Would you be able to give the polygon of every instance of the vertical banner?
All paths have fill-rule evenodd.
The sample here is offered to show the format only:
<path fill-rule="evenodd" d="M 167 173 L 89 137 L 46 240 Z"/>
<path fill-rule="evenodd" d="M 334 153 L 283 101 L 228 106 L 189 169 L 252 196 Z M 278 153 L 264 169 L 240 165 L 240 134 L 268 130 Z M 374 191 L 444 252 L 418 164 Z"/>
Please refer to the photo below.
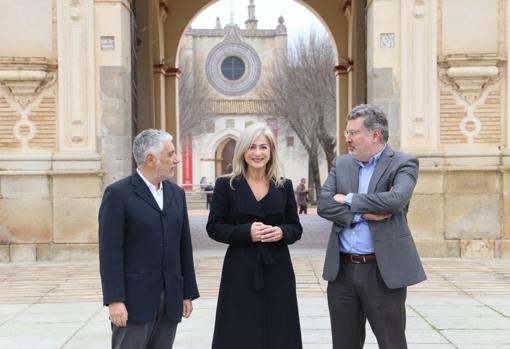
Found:
<path fill-rule="evenodd" d="M 192 137 L 190 133 L 184 137 L 183 142 L 182 162 L 183 170 L 182 168 L 183 178 L 183 190 L 191 190 L 193 189 L 192 185 L 193 181 L 192 162 Z"/>
<path fill-rule="evenodd" d="M 268 126 L 272 132 L 274 136 L 276 141 L 277 141 L 278 133 L 278 128 L 277 119 L 274 117 L 269 117 L 271 118 L 267 118 L 266 122 Z"/>

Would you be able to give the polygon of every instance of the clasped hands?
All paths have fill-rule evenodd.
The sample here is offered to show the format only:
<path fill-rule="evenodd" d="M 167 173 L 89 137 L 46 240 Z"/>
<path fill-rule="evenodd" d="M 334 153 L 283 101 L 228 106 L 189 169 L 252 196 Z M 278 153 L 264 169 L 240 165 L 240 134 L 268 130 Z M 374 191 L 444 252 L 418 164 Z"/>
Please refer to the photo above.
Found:
<path fill-rule="evenodd" d="M 254 222 L 251 226 L 251 238 L 253 242 L 273 242 L 278 241 L 283 239 L 283 232 L 281 228 L 276 226 L 267 225 L 260 222 Z"/>
<path fill-rule="evenodd" d="M 382 221 L 387 219 L 391 217 L 393 215 L 389 213 L 374 214 L 376 213 L 364 213 L 362 216 L 364 220 L 371 221 Z M 345 200 L 345 195 L 343 194 L 335 194 L 333 197 L 334 200 L 340 204 L 344 205 L 346 203 Z"/>

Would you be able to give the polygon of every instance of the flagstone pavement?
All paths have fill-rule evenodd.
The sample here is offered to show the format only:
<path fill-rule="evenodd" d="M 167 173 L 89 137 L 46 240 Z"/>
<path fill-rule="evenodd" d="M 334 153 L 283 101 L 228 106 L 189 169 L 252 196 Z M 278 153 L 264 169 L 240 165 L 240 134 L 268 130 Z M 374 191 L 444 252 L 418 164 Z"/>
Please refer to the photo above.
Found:
<path fill-rule="evenodd" d="M 0 264 L 0 349 L 7 349 L 83 349 L 110 348 L 110 332 L 107 312 L 101 303 L 101 292 L 97 259 L 91 261 L 15 263 Z M 442 349 L 451 348 L 474 349 L 510 349 L 510 259 L 498 259 L 424 258 L 423 261 L 429 280 L 408 289 L 407 310 L 407 336 L 410 348 L 423 349 Z M 313 214 L 303 218 L 304 233 L 303 241 L 290 248 L 297 280 L 297 288 L 304 349 L 320 349 L 331 348 L 330 326 L 326 298 L 326 284 L 321 277 L 325 242 L 330 226 Z M 174 349 L 210 349 L 222 261 L 225 247 L 207 239 L 203 227 L 207 218 L 200 212 L 191 215 L 197 276 L 201 297 L 193 302 L 194 310 L 190 319 L 184 319 L 179 326 Z M 378 348 L 375 339 L 367 324 L 367 338 L 365 348 Z"/>

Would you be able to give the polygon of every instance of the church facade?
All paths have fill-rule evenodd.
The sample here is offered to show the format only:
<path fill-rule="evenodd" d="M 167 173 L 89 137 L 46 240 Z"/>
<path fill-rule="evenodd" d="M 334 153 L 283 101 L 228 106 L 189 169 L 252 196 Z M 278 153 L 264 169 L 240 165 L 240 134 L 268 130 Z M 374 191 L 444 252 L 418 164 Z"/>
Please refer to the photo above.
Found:
<path fill-rule="evenodd" d="M 179 65 L 187 68 L 185 73 L 191 76 L 179 80 L 179 84 L 191 85 L 179 89 L 180 99 L 188 101 L 182 94 L 198 90 L 203 91 L 201 97 L 206 100 L 196 121 L 197 127 L 185 128 L 181 127 L 181 147 L 182 151 L 181 182 L 186 189 L 196 188 L 201 181 L 214 182 L 215 177 L 231 172 L 231 162 L 235 145 L 242 130 L 247 126 L 255 122 L 267 124 L 277 139 L 278 147 L 287 176 L 296 183 L 303 177 L 308 178 L 308 155 L 298 138 L 276 111 L 272 99 L 265 92 L 275 65 L 279 64 L 278 60 L 287 55 L 287 30 L 282 16 L 275 18 L 275 27 L 271 29 L 258 28 L 254 1 L 250 1 L 247 19 L 243 28 L 232 22 L 222 26 L 218 17 L 214 29 L 197 29 L 189 27 L 184 34 L 180 44 Z M 324 179 L 328 171 L 325 158 L 321 157 L 322 172 Z M 186 114 L 187 105 L 180 103 L 181 115 Z M 187 121 L 180 117 L 181 125 Z M 337 125 L 333 124 L 329 128 L 334 129 Z"/>
<path fill-rule="evenodd" d="M 198 32 L 188 31 L 192 18 L 214 1 L 202 0 L 173 1 L 165 0 L 2 0 L 0 12 L 0 261 L 18 261 L 92 258 L 97 252 L 97 212 L 104 186 L 132 172 L 131 140 L 136 132 L 147 127 L 163 128 L 175 135 L 181 154 L 188 145 L 192 150 L 190 183 L 205 177 L 210 181 L 225 164 L 221 163 L 240 129 L 251 121 L 264 120 L 278 129 L 277 116 L 269 109 L 256 109 L 264 103 L 252 103 L 258 63 L 250 48 L 262 57 L 258 46 L 266 37 L 242 35 L 257 30 L 218 28 L 218 35 L 201 40 Z M 408 216 L 421 256 L 510 257 L 510 148 L 509 67 L 510 6 L 506 0 L 298 0 L 319 17 L 331 36 L 337 51 L 336 64 L 330 68 L 336 79 L 338 153 L 345 152 L 342 135 L 347 111 L 356 104 L 367 101 L 383 108 L 389 116 L 392 147 L 417 155 L 420 161 L 420 175 Z M 211 147 L 200 150 L 199 140 L 180 134 L 178 82 L 186 68 L 179 59 L 179 49 L 192 40 L 209 47 L 198 60 L 220 68 L 207 77 L 213 92 L 223 97 L 215 106 L 214 132 L 204 134 Z M 244 83 L 245 97 L 229 95 L 229 78 Z M 286 40 L 276 17 L 271 46 Z M 233 39 L 238 47 L 237 56 L 220 51 L 221 45 L 228 47 L 228 39 Z M 280 147 L 287 150 L 287 135 L 279 132 Z M 255 74 L 239 79 L 243 66 Z M 260 59 L 259 79 L 263 79 L 264 59 Z M 180 173 L 176 182 L 183 184 L 184 173 Z"/>

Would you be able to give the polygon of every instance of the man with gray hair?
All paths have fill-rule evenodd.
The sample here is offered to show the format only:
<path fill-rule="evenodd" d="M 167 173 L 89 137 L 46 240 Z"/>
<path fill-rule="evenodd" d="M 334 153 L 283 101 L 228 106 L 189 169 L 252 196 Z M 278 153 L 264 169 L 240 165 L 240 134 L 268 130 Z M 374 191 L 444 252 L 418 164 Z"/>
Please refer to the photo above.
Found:
<path fill-rule="evenodd" d="M 336 158 L 318 199 L 318 215 L 333 222 L 325 260 L 323 278 L 329 282 L 327 291 L 334 349 L 361 349 L 365 340 L 365 324 L 368 319 L 380 349 L 400 349 L 407 348 L 405 333 L 406 314 L 405 307 L 407 287 L 426 279 L 407 221 L 407 212 L 418 175 L 418 160 L 413 156 L 392 150 L 387 143 L 389 135 L 387 119 L 383 111 L 372 105 L 363 104 L 354 108 L 347 116 L 347 124 L 344 132 L 349 152 Z"/>
<path fill-rule="evenodd" d="M 137 168 L 133 174 L 112 184 L 106 188 L 99 212 L 99 247 L 100 269 L 104 303 L 109 309 L 112 331 L 112 348 L 133 349 L 164 349 L 172 348 L 178 322 L 184 317 L 189 317 L 192 311 L 192 300 L 199 296 L 193 263 L 192 248 L 184 191 L 169 181 L 174 175 L 178 160 L 170 134 L 161 130 L 147 129 L 138 134 L 133 141 L 133 153 Z"/>

